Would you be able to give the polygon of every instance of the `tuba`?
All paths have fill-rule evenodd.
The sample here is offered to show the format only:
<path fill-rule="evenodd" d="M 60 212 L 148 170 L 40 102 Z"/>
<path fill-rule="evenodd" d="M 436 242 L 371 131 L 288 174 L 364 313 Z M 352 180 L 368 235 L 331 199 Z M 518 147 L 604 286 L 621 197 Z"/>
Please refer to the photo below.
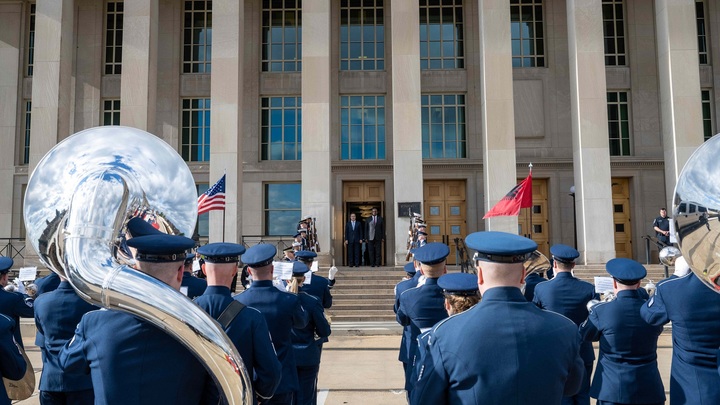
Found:
<path fill-rule="evenodd" d="M 78 133 L 57 144 L 40 161 L 30 177 L 25 194 L 24 215 L 28 239 L 38 254 L 40 261 L 56 273 L 67 278 L 80 297 L 93 304 L 130 313 L 149 322 L 170 334 L 190 350 L 203 362 L 230 404 L 253 404 L 251 381 L 237 350 L 217 322 L 180 292 L 150 276 L 124 264 L 121 246 L 127 222 L 134 217 L 152 218 L 160 229 L 168 233 L 192 235 L 197 217 L 196 188 L 192 175 L 178 153 L 161 139 L 144 131 L 127 127 L 108 126 L 89 129 Z"/>

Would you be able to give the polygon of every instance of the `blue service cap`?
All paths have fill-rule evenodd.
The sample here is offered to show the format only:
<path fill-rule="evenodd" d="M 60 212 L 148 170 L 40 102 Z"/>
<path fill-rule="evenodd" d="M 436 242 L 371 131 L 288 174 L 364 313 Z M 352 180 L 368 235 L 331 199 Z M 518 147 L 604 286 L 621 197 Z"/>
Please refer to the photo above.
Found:
<path fill-rule="evenodd" d="M 530 253 L 537 249 L 537 243 L 527 238 L 514 234 L 504 232 L 492 231 L 474 232 L 465 238 L 465 244 L 478 252 L 473 259 L 484 261 L 502 263 L 521 263 L 525 261 Z"/>
<path fill-rule="evenodd" d="M 415 274 L 417 270 L 416 269 L 413 262 L 412 261 L 404 265 L 404 271 L 411 274 Z"/>
<path fill-rule="evenodd" d="M 128 221 L 127 226 L 127 230 L 131 235 L 133 237 L 137 237 L 158 234 L 162 232 L 157 229 L 147 222 L 139 217 L 134 217 Z"/>
<path fill-rule="evenodd" d="M 267 266 L 271 264 L 278 250 L 272 245 L 263 243 L 250 247 L 241 257 L 242 262 L 250 267 L 257 268 Z"/>
<path fill-rule="evenodd" d="M 476 275 L 468 273 L 449 273 L 441 276 L 438 280 L 438 286 L 447 294 L 465 296 L 472 296 L 477 295 L 479 290 L 478 283 L 478 279 Z"/>
<path fill-rule="evenodd" d="M 418 233 L 417 231 L 418 235 L 422 235 L 426 236 L 428 235 L 427 233 L 422 231 L 418 231 Z"/>
<path fill-rule="evenodd" d="M 301 236 L 301 235 L 299 232 L 297 233 L 292 237 L 294 238 L 298 238 L 296 237 Z"/>
<path fill-rule="evenodd" d="M 312 262 L 317 255 L 316 253 L 312 251 L 302 250 L 295 253 L 295 255 L 296 259 L 299 260 L 308 262 Z"/>
<path fill-rule="evenodd" d="M 194 260 L 196 255 L 193 253 L 188 253 L 186 257 L 185 258 L 184 264 L 187 265 L 191 264 Z"/>
<path fill-rule="evenodd" d="M 573 263 L 576 258 L 579 257 L 579 253 L 576 249 L 566 245 L 562 244 L 557 244 L 550 247 L 550 252 L 556 261 L 564 263 Z"/>
<path fill-rule="evenodd" d="M 648 274 L 644 266 L 635 260 L 624 258 L 616 258 L 606 262 L 606 270 L 612 277 L 620 282 L 624 282 L 632 284 L 644 278 Z"/>
<path fill-rule="evenodd" d="M 300 228 L 296 231 L 299 233 L 305 232 L 306 234 L 307 230 L 306 228 Z"/>
<path fill-rule="evenodd" d="M 449 247 L 443 243 L 435 242 L 431 242 L 415 250 L 414 259 L 426 265 L 431 265 L 443 262 L 450 252 Z"/>
<path fill-rule="evenodd" d="M 0 274 L 3 274 L 9 272 L 14 263 L 13 259 L 9 257 L 0 256 Z"/>
<path fill-rule="evenodd" d="M 294 261 L 293 264 L 292 274 L 294 277 L 298 277 L 302 276 L 310 270 L 307 265 L 302 262 L 298 261 Z"/>
<path fill-rule="evenodd" d="M 239 257 L 247 250 L 242 245 L 235 243 L 218 242 L 220 243 L 210 243 L 200 247 L 197 250 L 203 257 L 206 262 L 213 263 L 235 263 L 239 261 Z"/>
<path fill-rule="evenodd" d="M 184 261 L 187 255 L 187 250 L 192 248 L 196 244 L 193 240 L 184 236 L 170 235 L 159 232 L 159 234 L 136 237 L 134 237 L 127 241 L 128 246 L 133 247 L 137 249 L 136 260 L 146 262 L 169 262 Z"/>

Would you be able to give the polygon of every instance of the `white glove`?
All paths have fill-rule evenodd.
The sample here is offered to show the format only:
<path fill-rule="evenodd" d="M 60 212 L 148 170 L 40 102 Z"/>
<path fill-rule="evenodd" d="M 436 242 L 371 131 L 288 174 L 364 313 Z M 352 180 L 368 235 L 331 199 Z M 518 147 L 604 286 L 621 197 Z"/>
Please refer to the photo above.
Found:
<path fill-rule="evenodd" d="M 16 286 L 16 291 L 22 294 L 25 294 L 26 292 L 24 284 L 22 281 L 20 281 L 16 278 L 14 281 L 17 287 Z"/>
<path fill-rule="evenodd" d="M 335 276 L 338 271 L 337 267 L 333 266 L 329 269 L 328 278 L 330 280 L 334 280 Z"/>

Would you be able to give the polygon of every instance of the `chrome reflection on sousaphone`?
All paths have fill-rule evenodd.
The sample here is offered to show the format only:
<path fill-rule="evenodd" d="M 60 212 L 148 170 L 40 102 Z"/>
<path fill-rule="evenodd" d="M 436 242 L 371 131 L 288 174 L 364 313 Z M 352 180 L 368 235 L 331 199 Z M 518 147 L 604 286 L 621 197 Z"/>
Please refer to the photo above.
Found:
<path fill-rule="evenodd" d="M 682 255 L 698 278 L 715 291 L 720 293 L 720 225 L 718 221 L 718 212 L 720 208 L 720 153 L 720 136 L 716 135 L 698 148 L 688 160 L 679 177 L 676 185 L 673 206 L 672 220 L 675 226 L 676 236 Z"/>
<path fill-rule="evenodd" d="M 681 250 L 673 246 L 667 246 L 660 250 L 659 255 L 659 259 L 660 263 L 664 265 L 669 267 L 674 266 L 675 262 L 677 258 L 682 256 Z"/>
<path fill-rule="evenodd" d="M 148 321 L 167 332 L 193 352 L 206 366 L 230 404 L 252 404 L 253 400 L 250 378 L 236 349 L 219 325 L 201 309 L 181 293 L 154 278 L 119 262 L 116 254 L 128 220 L 136 216 L 152 216 L 165 232 L 192 236 L 197 216 L 196 190 L 193 178 L 184 161 L 172 148 L 158 137 L 134 128 L 108 126 L 84 130 L 64 140 L 51 149 L 39 163 L 30 177 L 25 195 L 24 214 L 28 238 L 44 264 L 57 273 L 67 277 L 80 296 L 93 304 L 130 313 Z"/>

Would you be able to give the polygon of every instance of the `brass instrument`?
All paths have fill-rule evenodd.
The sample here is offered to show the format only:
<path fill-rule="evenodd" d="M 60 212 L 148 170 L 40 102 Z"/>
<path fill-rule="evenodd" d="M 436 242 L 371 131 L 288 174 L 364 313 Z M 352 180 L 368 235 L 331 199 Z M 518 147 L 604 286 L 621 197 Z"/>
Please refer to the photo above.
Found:
<path fill-rule="evenodd" d="M 659 261 L 664 265 L 669 267 L 674 266 L 676 259 L 682 256 L 682 254 L 679 249 L 673 246 L 667 246 L 660 250 L 659 255 Z"/>
<path fill-rule="evenodd" d="M 526 272 L 526 276 L 535 273 L 541 273 L 545 272 L 550 269 L 551 266 L 550 261 L 543 253 L 538 250 L 534 250 L 523 263 Z M 526 284 L 522 284 L 521 290 L 524 295 Z"/>
<path fill-rule="evenodd" d="M 107 126 L 85 130 L 65 139 L 50 150 L 37 165 L 28 182 L 24 205 L 24 216 L 28 239 L 44 264 L 56 273 L 67 278 L 80 297 L 95 305 L 126 312 L 143 319 L 164 330 L 195 354 L 210 372 L 229 404 L 253 404 L 251 380 L 236 348 L 217 322 L 180 292 L 152 277 L 123 264 L 118 258 L 127 222 L 135 216 L 153 217 L 165 232 L 192 235 L 197 217 L 197 206 L 194 179 L 182 158 L 162 139 L 141 130 L 125 127 Z"/>

